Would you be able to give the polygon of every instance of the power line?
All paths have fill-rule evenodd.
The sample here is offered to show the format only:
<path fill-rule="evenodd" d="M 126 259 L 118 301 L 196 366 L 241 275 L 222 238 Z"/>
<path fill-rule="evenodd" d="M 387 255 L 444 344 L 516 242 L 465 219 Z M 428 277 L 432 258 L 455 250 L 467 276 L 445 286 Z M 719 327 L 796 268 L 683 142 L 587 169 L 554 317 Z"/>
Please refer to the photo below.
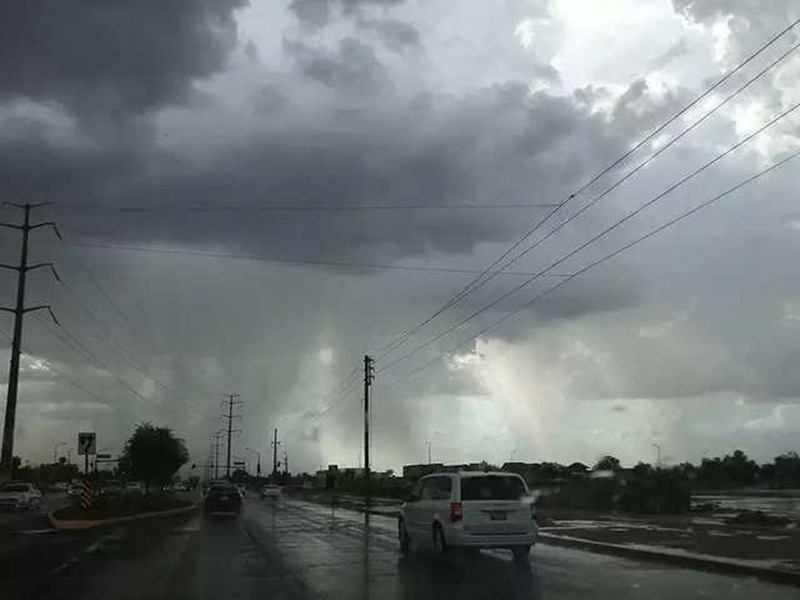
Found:
<path fill-rule="evenodd" d="M 177 390 L 155 378 L 149 370 L 130 353 L 126 349 L 114 334 L 99 318 L 87 303 L 78 295 L 62 280 L 61 282 L 62 286 L 67 292 L 74 302 L 84 309 L 87 313 L 118 350 L 121 355 L 147 380 L 152 381 L 164 390 L 177 395 L 179 394 Z"/>
<path fill-rule="evenodd" d="M 75 244 L 66 243 L 63 245 L 67 246 L 70 254 L 83 269 L 91 283 L 100 294 L 110 305 L 118 315 L 126 324 L 131 332 L 136 334 L 138 329 L 134 323 L 105 289 L 94 275 L 88 266 L 72 248 L 68 248 Z"/>
<path fill-rule="evenodd" d="M 518 308 L 508 313 L 484 328 L 409 372 L 384 385 L 381 389 L 388 389 L 424 370 L 436 363 L 440 359 L 454 352 L 466 344 L 474 340 L 530 307 L 540 300 L 578 277 L 616 257 L 637 245 L 704 209 L 786 164 L 800 155 L 800 151 L 797 151 L 718 194 L 682 213 L 672 219 L 627 243 L 618 249 L 595 260 L 543 292 L 535 296 Z"/>
<path fill-rule="evenodd" d="M 100 330 L 113 344 L 120 354 L 126 359 L 138 370 L 148 377 L 151 377 L 144 367 L 138 361 L 122 344 L 111 330 L 103 322 L 97 315 L 95 311 L 89 306 L 87 302 L 62 280 L 62 287 L 74 304 L 84 311 Z"/>
<path fill-rule="evenodd" d="M 507 268 L 528 254 L 575 219 L 584 213 L 650 163 L 656 158 L 679 141 L 724 106 L 749 87 L 800 47 L 800 43 L 796 44 L 735 90 L 665 144 L 649 157 L 641 162 L 612 185 L 558 225 L 519 254 L 505 263 L 500 270 Z M 493 276 L 479 283 L 471 291 L 476 290 L 490 280 Z"/>
<path fill-rule="evenodd" d="M 79 257 L 78 253 L 71 249 L 69 249 L 71 255 L 84 270 L 89 280 L 101 295 L 111 306 L 125 323 L 133 335 L 134 339 L 138 339 L 139 341 L 152 356 L 157 354 L 144 337 L 140 330 L 122 308 L 106 290 L 92 272 L 88 265 Z M 176 372 L 175 375 L 190 389 L 202 397 L 210 397 Z M 149 373 L 146 376 L 161 387 L 177 393 L 174 389 L 153 378 Z"/>
<path fill-rule="evenodd" d="M 298 432 L 301 426 L 310 426 L 318 422 L 332 412 L 344 406 L 344 402 L 359 398 L 353 394 L 359 390 L 352 388 L 322 410 L 309 417 L 301 423 L 296 421 L 288 428 L 284 428 L 284 433 L 291 433 Z M 360 405 L 357 403 L 353 403 L 350 408 L 356 408 Z"/>
<path fill-rule="evenodd" d="M 290 421 L 288 427 L 284 431 L 294 432 L 300 424 L 297 419 L 306 419 L 303 424 L 307 424 L 315 422 L 327 414 L 352 394 L 354 385 L 361 380 L 358 378 L 359 370 L 357 366 L 350 373 L 332 392 L 323 397 L 322 402 L 324 406 L 320 409 L 312 410 L 307 410 L 294 418 L 294 422 Z"/>
<path fill-rule="evenodd" d="M 474 274 L 480 272 L 473 269 L 438 267 L 412 266 L 388 264 L 302 259 L 273 258 L 260 255 L 227 253 L 137 246 L 77 241 L 79 242 L 66 242 L 67 246 L 169 255 L 244 260 L 269 263 L 305 266 L 322 266 L 361 269 L 390 270 L 398 270 L 416 272 L 427 272 L 461 274 Z M 522 277 L 529 276 L 531 272 L 517 271 L 502 271 L 502 275 Z M 552 275 L 556 278 L 560 275 Z"/>
<path fill-rule="evenodd" d="M 556 204 L 548 203 L 451 203 L 432 204 L 409 204 L 333 205 L 281 205 L 191 206 L 135 205 L 129 206 L 111 207 L 98 205 L 80 204 L 63 205 L 61 209 L 69 211 L 75 210 L 94 211 L 100 213 L 122 213 L 163 214 L 239 212 L 253 211 L 268 212 L 343 212 L 366 211 L 385 211 L 473 210 L 525 209 L 551 208 Z"/>
<path fill-rule="evenodd" d="M 405 360 L 486 311 L 494 307 L 502 301 L 520 291 L 547 271 L 560 265 L 573 256 L 605 236 L 692 179 L 741 147 L 773 125 L 780 121 L 800 107 L 800 101 L 771 119 L 755 131 L 741 139 L 735 144 L 712 159 L 679 180 L 641 206 L 627 214 L 602 231 L 569 252 L 534 275 L 509 290 L 493 301 L 477 310 L 457 323 L 424 342 L 400 357 L 390 362 L 379 370 L 382 372 Z M 568 277 L 561 282 L 565 282 L 572 277 Z"/>
<path fill-rule="evenodd" d="M 355 391 L 358 391 L 352 387 L 359 381 L 355 379 L 348 387 L 339 394 L 337 398 L 329 402 L 327 406 L 320 410 L 315 412 L 315 414 L 310 417 L 310 422 L 314 422 L 320 419 L 329 413 L 337 407 L 341 405 L 341 403 L 350 398 Z"/>
<path fill-rule="evenodd" d="M 651 140 L 704 99 L 792 29 L 800 22 L 799 18 L 774 36 L 749 56 L 644 138 L 621 156 L 604 168 L 578 189 L 562 200 L 541 219 L 536 222 L 502 254 L 475 278 L 423 321 L 377 350 L 378 358 L 384 357 L 433 320 L 453 306 L 478 287 L 479 281 L 481 286 L 503 269 L 502 267 L 484 281 L 483 278 L 528 239 L 568 203 L 626 160 Z"/>
<path fill-rule="evenodd" d="M 69 384 L 93 398 L 103 405 L 108 405 L 108 403 L 98 395 L 75 379 L 71 378 L 63 371 L 54 366 L 51 361 L 47 361 L 46 369 L 55 373 L 65 380 Z M 11 336 L 3 332 L 0 332 L 0 336 L 7 340 L 6 341 L 11 342 Z M 29 353 L 24 353 L 23 356 L 33 357 L 33 355 Z"/>
<path fill-rule="evenodd" d="M 77 337 L 62 326 L 54 328 L 45 321 L 37 316 L 37 320 L 44 325 L 50 332 L 54 334 L 69 348 L 81 354 L 111 376 L 123 387 L 133 395 L 142 400 L 147 402 L 148 400 L 137 391 L 129 384 L 106 363 L 98 357 L 80 341 Z"/>

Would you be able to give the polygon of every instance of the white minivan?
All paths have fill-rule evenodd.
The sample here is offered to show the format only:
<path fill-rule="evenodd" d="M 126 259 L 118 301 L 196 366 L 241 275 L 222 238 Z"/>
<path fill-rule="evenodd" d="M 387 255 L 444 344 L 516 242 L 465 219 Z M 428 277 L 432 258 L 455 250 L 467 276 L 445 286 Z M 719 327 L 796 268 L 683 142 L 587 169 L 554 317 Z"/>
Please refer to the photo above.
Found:
<path fill-rule="evenodd" d="M 479 472 L 466 471 L 455 473 L 438 473 L 425 476 L 420 479 L 406 502 L 401 507 L 398 524 L 398 530 L 401 552 L 407 552 L 411 543 L 430 543 L 438 554 L 445 554 L 450 547 L 493 548 L 507 548 L 512 550 L 515 560 L 525 560 L 537 536 L 535 505 L 525 482 L 519 475 L 506 472 Z"/>

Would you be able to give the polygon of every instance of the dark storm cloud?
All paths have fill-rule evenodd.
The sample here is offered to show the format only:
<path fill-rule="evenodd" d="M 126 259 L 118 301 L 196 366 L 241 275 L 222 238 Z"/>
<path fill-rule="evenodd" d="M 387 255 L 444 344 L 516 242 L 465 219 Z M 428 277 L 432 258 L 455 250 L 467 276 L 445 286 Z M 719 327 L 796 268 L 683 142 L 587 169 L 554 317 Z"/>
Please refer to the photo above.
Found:
<path fill-rule="evenodd" d="M 81 139 L 56 140 L 51 137 L 47 125 L 35 119 L 18 117 L 3 119 L 3 131 L 0 135 L 0 151 L 5 179 L 2 183 L 4 190 L 15 195 L 17 202 L 23 197 L 68 200 L 75 201 L 79 198 L 87 198 L 95 195 L 100 196 L 105 185 L 118 185 L 123 178 L 141 170 L 146 164 L 145 156 L 151 147 L 139 145 L 136 134 L 118 143 Z"/>
<path fill-rule="evenodd" d="M 149 154 L 94 151 L 81 155 L 47 149 L 42 163 L 32 150 L 17 156 L 13 165 L 23 181 L 38 175 L 52 197 L 60 199 L 66 212 L 72 204 L 85 203 L 112 208 L 116 206 L 162 207 L 219 206 L 221 197 L 229 205 L 288 204 L 446 204 L 477 202 L 550 202 L 601 162 L 600 156 L 627 143 L 617 132 L 628 127 L 617 118 L 610 121 L 567 98 L 529 92 L 526 85 L 514 82 L 493 86 L 458 99 L 434 98 L 426 105 L 412 100 L 410 108 L 398 107 L 385 114 L 366 111 L 353 121 L 321 114 L 289 129 L 279 126 L 216 151 L 207 159 L 170 156 L 154 150 Z M 284 214 L 210 213 L 139 214 L 65 213 L 65 225 L 77 235 L 110 241 L 187 243 L 301 258 L 357 258 L 369 253 L 373 258 L 400 259 L 434 250 L 449 254 L 468 254 L 481 242 L 506 241 L 520 229 L 519 220 L 532 221 L 543 209 L 524 211 L 438 211 Z M 13 143 L 2 153 L 11 160 L 16 151 Z"/>
<path fill-rule="evenodd" d="M 437 27 L 425 22 L 427 12 L 397 22 L 389 9 L 401 2 L 297 0 L 290 5 L 299 22 L 316 29 L 345 16 L 346 38 L 333 26 L 310 39 L 303 27 L 264 33 L 270 43 L 244 45 L 241 64 L 208 84 L 210 103 L 158 110 L 185 97 L 193 81 L 222 69 L 236 33 L 230 17 L 238 3 L 207 1 L 188 17 L 187 1 L 166 8 L 168 36 L 152 25 L 126 34 L 132 46 L 86 56 L 76 50 L 51 57 L 59 75 L 33 77 L 27 88 L 13 77 L 0 83 L 7 105 L 0 114 L 0 166 L 21 197 L 57 201 L 39 216 L 57 219 L 69 242 L 84 240 L 297 259 L 437 265 L 450 262 L 476 270 L 488 264 L 543 214 L 542 209 L 288 213 L 191 209 L 258 205 L 528 203 L 559 201 L 685 103 L 686 90 L 656 91 L 636 80 L 622 93 L 590 85 L 573 93 L 557 87 L 558 71 L 525 53 L 523 70 L 492 70 L 490 48 L 485 78 L 447 52 L 437 53 Z M 255 440 L 281 416 L 325 408 L 325 398 L 369 350 L 377 348 L 422 319 L 470 281 L 471 277 L 331 268 L 296 271 L 255 262 L 80 249 L 138 330 L 114 329 L 147 368 L 178 391 L 173 393 L 152 385 L 98 336 L 87 342 L 147 399 L 136 399 L 32 319 L 26 334 L 28 397 L 47 414 L 51 400 L 70 405 L 86 399 L 82 391 L 31 390 L 60 379 L 35 367 L 40 357 L 86 383 L 113 406 L 120 440 L 139 419 L 164 420 L 203 449 L 216 424 L 219 391 L 243 391 L 249 439 Z M 746 239 L 753 215 L 742 209 L 723 227 L 719 220 L 635 254 L 641 257 L 571 283 L 473 343 L 464 343 L 446 365 L 392 388 L 398 399 L 377 411 L 382 443 L 403 457 L 409 431 L 427 424 L 429 395 L 489 397 L 497 391 L 481 372 L 481 360 L 491 361 L 493 341 L 519 354 L 521 367 L 571 398 L 688 398 L 725 389 L 764 399 L 800 395 L 800 376 L 790 361 L 800 350 L 777 305 L 800 295 L 790 283 L 800 281 L 797 269 L 774 270 L 800 249 L 768 235 L 727 247 L 724 239 Z M 662 179 L 672 181 L 704 152 L 687 142 L 678 161 L 665 159 L 514 267 L 534 272 L 649 196 Z M 559 280 L 544 278 L 379 379 L 384 383 L 447 350 Z M 41 260 L 57 259 L 63 278 L 119 321 L 66 249 L 42 235 L 32 247 Z M 403 352 L 486 304 L 520 280 L 497 277 L 402 347 Z M 329 419 L 308 423 L 288 443 L 321 444 L 340 426 L 344 440 L 357 439 L 357 397 Z M 52 302 L 66 328 L 85 340 L 88 326 L 63 289 L 42 275 L 31 280 L 31 300 Z M 127 115 L 125 126 L 105 137 L 71 129 L 69 111 Z M 528 3 L 507 2 L 518 15 L 499 19 L 508 36 L 498 63 L 517 56 L 512 25 L 529 14 Z M 789 197 L 781 214 L 793 214 L 789 182 L 764 193 L 770 204 Z M 675 2 L 690 19 L 717 19 L 699 3 Z M 19 97 L 43 101 L 52 115 L 30 114 L 17 107 Z M 123 55 L 118 72 L 94 65 L 116 53 Z M 110 13 L 135 15 L 142 4 L 113 4 Z M 737 177 L 734 169 L 707 183 L 725 185 Z M 730 263 L 696 259 L 719 250 Z M 572 272 L 590 260 L 582 254 L 562 272 Z M 765 276 L 747 286 L 740 282 L 761 268 Z M 154 212 L 114 212 L 129 207 L 156 207 Z M 659 58 L 664 62 L 682 51 L 678 44 Z M 70 68 L 75 59 L 91 65 L 87 72 Z M 336 357 L 330 365 L 318 357 L 324 348 Z M 530 389 L 519 389 L 520 403 L 530 402 Z M 138 55 L 146 68 L 140 83 Z M 32 56 L 30 69 L 47 53 Z M 717 129 L 707 143 L 721 142 Z M 615 422 L 627 416 L 614 408 Z"/>
<path fill-rule="evenodd" d="M 337 49 L 331 52 L 309 46 L 298 40 L 284 39 L 283 45 L 285 52 L 294 59 L 302 73 L 311 79 L 337 90 L 355 93 L 366 93 L 375 91 L 387 83 L 385 68 L 377 58 L 373 49 L 357 39 L 348 37 L 340 40 Z"/>
<path fill-rule="evenodd" d="M 403 4 L 406 0 L 341 0 L 342 4 L 344 7 L 345 11 L 356 11 L 363 8 L 370 7 L 379 7 L 386 8 L 396 6 Z"/>
<path fill-rule="evenodd" d="M 384 19 L 359 19 L 356 26 L 365 31 L 374 32 L 382 41 L 385 46 L 392 51 L 399 52 L 407 48 L 416 48 L 420 46 L 420 33 L 412 24 L 389 18 Z"/>
<path fill-rule="evenodd" d="M 302 23 L 308 26 L 315 27 L 321 27 L 327 25 L 329 21 L 331 13 L 330 3 L 326 0 L 294 0 L 290 3 L 289 8 Z"/>
<path fill-rule="evenodd" d="M 406 0 L 292 0 L 288 9 L 294 14 L 299 21 L 305 25 L 316 28 L 327 26 L 335 9 L 346 15 L 352 15 L 357 14 L 364 8 L 374 7 L 379 8 L 388 8 L 403 4 Z"/>
<path fill-rule="evenodd" d="M 133 2 L 126 0 L 92 0 L 77 2 L 50 2 L 46 0 L 10 0 L 0 4 L 0 99 L 8 101 L 24 97 L 37 101 L 62 103 L 84 118 L 97 118 L 99 113 L 113 113 L 117 118 L 154 109 L 185 98 L 194 80 L 222 69 L 236 40 L 236 29 L 233 19 L 233 12 L 244 4 L 244 0 L 171 0 L 167 2 L 152 0 Z"/>

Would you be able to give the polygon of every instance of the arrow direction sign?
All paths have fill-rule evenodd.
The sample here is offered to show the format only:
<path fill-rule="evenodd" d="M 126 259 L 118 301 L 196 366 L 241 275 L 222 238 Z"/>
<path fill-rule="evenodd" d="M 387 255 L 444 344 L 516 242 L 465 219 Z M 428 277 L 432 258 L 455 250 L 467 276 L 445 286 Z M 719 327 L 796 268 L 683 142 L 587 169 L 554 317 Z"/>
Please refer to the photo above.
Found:
<path fill-rule="evenodd" d="M 96 452 L 96 433 L 92 432 L 82 432 L 78 434 L 78 455 L 94 455 Z"/>

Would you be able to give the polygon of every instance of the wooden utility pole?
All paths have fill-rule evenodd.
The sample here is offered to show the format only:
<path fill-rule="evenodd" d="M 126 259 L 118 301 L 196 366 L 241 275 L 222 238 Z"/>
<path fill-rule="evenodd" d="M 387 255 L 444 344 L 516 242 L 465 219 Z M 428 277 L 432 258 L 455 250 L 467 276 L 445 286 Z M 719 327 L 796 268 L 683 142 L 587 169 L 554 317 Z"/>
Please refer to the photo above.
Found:
<path fill-rule="evenodd" d="M 364 355 L 364 448 L 365 468 L 364 472 L 365 490 L 365 504 L 368 509 L 371 503 L 371 480 L 370 459 L 369 450 L 370 446 L 369 439 L 369 410 L 370 390 L 374 374 L 374 361 L 370 356 Z"/>
<path fill-rule="evenodd" d="M 31 210 L 50 203 L 26 204 L 2 203 L 24 210 L 23 224 L 0 223 L 0 226 L 18 230 L 22 232 L 20 259 L 19 265 L 0 264 L 1 268 L 18 271 L 16 304 L 14 309 L 1 307 L 0 310 L 11 313 L 15 315 L 8 384 L 2 446 L 0 457 L 0 481 L 6 478 L 10 478 L 13 467 L 13 452 L 21 350 L 23 318 L 26 313 L 39 310 L 48 310 L 54 321 L 58 322 L 49 306 L 44 305 L 24 308 L 27 271 L 43 267 L 49 267 L 58 280 L 58 276 L 52 263 L 40 263 L 28 266 L 28 246 L 29 232 L 45 226 L 52 227 L 57 236 L 62 239 L 54 222 L 45 222 L 31 225 L 30 220 Z"/>

